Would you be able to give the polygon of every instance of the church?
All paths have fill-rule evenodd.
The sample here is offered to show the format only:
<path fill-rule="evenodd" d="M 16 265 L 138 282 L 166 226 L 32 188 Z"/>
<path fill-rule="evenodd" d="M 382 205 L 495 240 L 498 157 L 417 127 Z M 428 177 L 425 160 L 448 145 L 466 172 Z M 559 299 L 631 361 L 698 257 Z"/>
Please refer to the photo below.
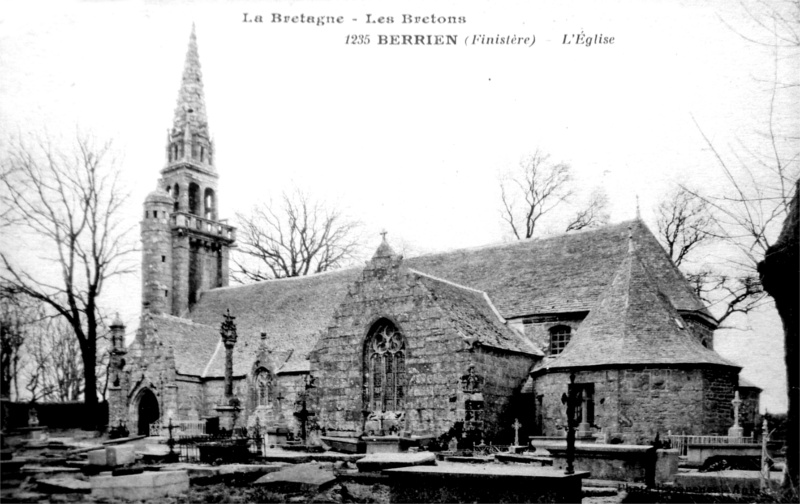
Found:
<path fill-rule="evenodd" d="M 331 437 L 348 438 L 394 433 L 423 436 L 455 436 L 464 441 L 507 444 L 513 439 L 512 424 L 520 422 L 522 435 L 565 436 L 567 411 L 561 400 L 571 380 L 579 394 L 580 435 L 649 443 L 658 433 L 725 434 L 733 421 L 732 401 L 737 389 L 745 402 L 744 428 L 750 431 L 758 409 L 758 388 L 738 378 L 741 368 L 714 352 L 715 320 L 643 222 L 638 219 L 592 230 L 406 258 L 394 252 L 385 235 L 366 266 L 236 286 L 229 285 L 228 257 L 236 242 L 236 230 L 219 216 L 215 149 L 209 130 L 196 37 L 192 31 L 171 131 L 166 137 L 165 164 L 155 191 L 146 196 L 141 223 L 142 257 L 142 315 L 134 342 L 126 346 L 122 322 L 113 322 L 109 390 L 109 424 L 144 434 L 157 422 L 223 418 L 225 427 L 259 426 L 298 434 L 306 427 Z"/>

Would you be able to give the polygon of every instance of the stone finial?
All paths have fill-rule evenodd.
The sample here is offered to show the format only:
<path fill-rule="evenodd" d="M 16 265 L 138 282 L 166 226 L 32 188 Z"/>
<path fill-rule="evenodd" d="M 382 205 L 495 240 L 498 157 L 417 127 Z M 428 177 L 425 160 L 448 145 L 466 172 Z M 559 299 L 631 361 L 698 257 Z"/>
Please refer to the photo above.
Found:
<path fill-rule="evenodd" d="M 223 342 L 227 349 L 228 345 L 232 348 L 235 344 L 238 338 L 236 325 L 234 321 L 236 317 L 230 314 L 230 310 L 226 308 L 226 313 L 223 314 L 224 320 L 221 325 L 220 332 Z"/>

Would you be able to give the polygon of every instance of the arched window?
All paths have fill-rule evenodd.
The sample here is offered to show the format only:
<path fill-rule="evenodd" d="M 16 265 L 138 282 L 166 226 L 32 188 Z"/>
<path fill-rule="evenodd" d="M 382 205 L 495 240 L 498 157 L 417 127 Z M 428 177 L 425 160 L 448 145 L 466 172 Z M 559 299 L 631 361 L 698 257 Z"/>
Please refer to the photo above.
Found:
<path fill-rule="evenodd" d="M 382 318 L 373 325 L 365 341 L 363 359 L 363 398 L 366 409 L 373 411 L 396 411 L 402 409 L 405 395 L 405 338 L 391 321 Z"/>
<path fill-rule="evenodd" d="M 173 205 L 174 207 L 174 211 L 179 211 L 179 205 L 180 187 L 177 182 L 176 184 L 175 182 L 173 189 L 173 193 L 172 193 L 174 201 Z"/>
<path fill-rule="evenodd" d="M 271 376 L 268 370 L 264 368 L 260 368 L 255 372 L 254 387 L 255 406 L 270 406 L 271 397 L 272 381 Z"/>
<path fill-rule="evenodd" d="M 557 355 L 561 353 L 570 341 L 571 335 L 571 330 L 570 326 L 561 325 L 550 328 L 550 334 L 549 355 Z"/>
<path fill-rule="evenodd" d="M 206 219 L 213 220 L 215 219 L 214 197 L 215 197 L 213 189 L 207 188 L 204 195 L 204 216 Z"/>
<path fill-rule="evenodd" d="M 189 186 L 188 200 L 189 212 L 194 215 L 200 215 L 199 211 L 201 202 L 200 189 L 198 185 L 192 182 Z"/>

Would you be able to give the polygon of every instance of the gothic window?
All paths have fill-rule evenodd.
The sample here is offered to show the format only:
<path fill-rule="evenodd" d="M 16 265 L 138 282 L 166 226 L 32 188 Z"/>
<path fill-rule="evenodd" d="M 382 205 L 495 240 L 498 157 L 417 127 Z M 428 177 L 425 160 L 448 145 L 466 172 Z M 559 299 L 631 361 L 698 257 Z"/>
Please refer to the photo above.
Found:
<path fill-rule="evenodd" d="M 569 326 L 559 325 L 550 329 L 550 334 L 549 355 L 557 355 L 561 353 L 570 341 L 571 333 L 571 329 Z"/>
<path fill-rule="evenodd" d="M 195 215 L 199 215 L 200 206 L 201 202 L 200 189 L 198 185 L 192 182 L 189 186 L 188 201 L 189 209 L 189 213 Z"/>
<path fill-rule="evenodd" d="M 405 395 L 405 339 L 396 326 L 388 320 L 382 319 L 373 325 L 365 342 L 363 362 L 363 396 L 365 408 L 372 411 L 396 411 L 402 409 Z"/>
<path fill-rule="evenodd" d="M 260 368 L 255 372 L 254 387 L 255 406 L 269 406 L 271 398 L 271 385 L 272 387 L 270 372 L 264 368 Z"/>

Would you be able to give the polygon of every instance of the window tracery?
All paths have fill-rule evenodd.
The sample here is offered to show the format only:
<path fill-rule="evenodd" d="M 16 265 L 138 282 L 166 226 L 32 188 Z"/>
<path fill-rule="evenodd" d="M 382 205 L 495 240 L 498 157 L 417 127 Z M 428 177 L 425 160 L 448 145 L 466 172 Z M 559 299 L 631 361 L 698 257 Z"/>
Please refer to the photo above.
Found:
<path fill-rule="evenodd" d="M 364 402 L 366 410 L 377 411 L 394 411 L 402 409 L 405 395 L 405 357 L 406 343 L 405 338 L 393 323 L 386 319 L 382 319 L 374 324 L 365 343 L 363 364 L 364 374 Z"/>
<path fill-rule="evenodd" d="M 254 380 L 255 402 L 255 406 L 270 406 L 272 382 L 271 376 L 268 370 L 264 368 L 261 368 L 256 371 Z"/>

